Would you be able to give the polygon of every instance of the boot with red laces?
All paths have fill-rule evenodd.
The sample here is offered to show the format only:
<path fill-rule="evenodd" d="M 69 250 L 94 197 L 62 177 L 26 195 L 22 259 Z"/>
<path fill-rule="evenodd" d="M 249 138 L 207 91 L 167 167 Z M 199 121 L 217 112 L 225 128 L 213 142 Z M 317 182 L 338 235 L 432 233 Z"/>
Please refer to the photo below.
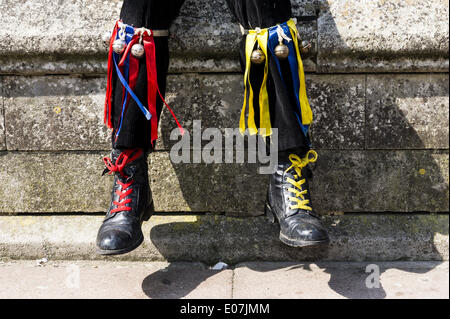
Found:
<path fill-rule="evenodd" d="M 273 222 L 278 221 L 280 228 L 280 233 L 279 237 L 282 242 L 290 246 L 299 247 L 329 243 L 329 238 L 327 232 L 322 224 L 318 215 L 313 212 L 309 190 L 309 184 L 308 179 L 312 176 L 311 172 L 307 167 L 308 164 L 316 161 L 317 155 L 316 151 L 310 150 L 303 158 L 294 153 L 280 153 L 278 166 L 275 172 L 271 175 L 265 209 L 266 216 Z"/>
<path fill-rule="evenodd" d="M 114 255 L 127 253 L 138 247 L 143 241 L 143 234 L 141 228 L 142 222 L 148 220 L 153 212 L 153 203 L 148 178 L 148 173 L 147 154 L 141 149 L 129 149 L 125 150 L 113 149 L 111 155 L 111 159 L 107 157 L 103 158 L 106 166 L 104 173 L 114 174 L 114 183 L 112 191 L 112 196 L 109 209 L 98 233 L 96 242 L 99 254 L 106 255 Z"/>

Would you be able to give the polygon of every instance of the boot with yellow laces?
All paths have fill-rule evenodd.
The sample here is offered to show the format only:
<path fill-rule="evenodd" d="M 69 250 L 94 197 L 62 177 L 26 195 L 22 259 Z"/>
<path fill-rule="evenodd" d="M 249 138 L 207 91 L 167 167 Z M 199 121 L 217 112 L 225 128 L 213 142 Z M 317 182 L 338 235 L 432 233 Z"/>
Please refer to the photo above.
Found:
<path fill-rule="evenodd" d="M 323 226 L 318 215 L 314 213 L 311 204 L 308 179 L 311 175 L 311 171 L 306 167 L 310 163 L 317 161 L 317 154 L 314 150 L 310 150 L 303 158 L 293 153 L 280 153 L 278 166 L 275 172 L 271 175 L 266 204 L 265 209 L 266 216 L 273 222 L 278 221 L 280 228 L 280 240 L 287 245 L 297 247 L 301 247 L 329 243 L 329 238 L 326 230 Z"/>

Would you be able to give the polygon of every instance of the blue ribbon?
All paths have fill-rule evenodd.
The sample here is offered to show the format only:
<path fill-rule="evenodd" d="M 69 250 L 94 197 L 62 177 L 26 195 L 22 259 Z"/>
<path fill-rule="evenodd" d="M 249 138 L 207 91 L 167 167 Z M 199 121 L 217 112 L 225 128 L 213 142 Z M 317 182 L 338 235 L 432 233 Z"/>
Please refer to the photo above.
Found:
<path fill-rule="evenodd" d="M 290 66 L 292 77 L 293 83 L 293 87 L 296 98 L 297 109 L 295 113 L 296 116 L 301 129 L 303 133 L 306 138 L 308 144 L 311 145 L 308 135 L 309 125 L 304 125 L 302 122 L 302 118 L 301 111 L 299 94 L 300 84 L 298 70 L 298 65 L 296 51 L 293 40 L 288 42 L 284 40 L 284 43 L 289 49 L 288 61 Z M 268 43 L 268 47 L 276 63 L 278 71 L 283 82 L 286 85 L 282 75 L 280 62 L 274 51 L 275 48 L 279 43 L 277 30 L 278 26 L 273 27 L 269 28 Z M 286 22 L 279 25 L 285 34 L 290 38 L 292 37 L 289 27 Z"/>

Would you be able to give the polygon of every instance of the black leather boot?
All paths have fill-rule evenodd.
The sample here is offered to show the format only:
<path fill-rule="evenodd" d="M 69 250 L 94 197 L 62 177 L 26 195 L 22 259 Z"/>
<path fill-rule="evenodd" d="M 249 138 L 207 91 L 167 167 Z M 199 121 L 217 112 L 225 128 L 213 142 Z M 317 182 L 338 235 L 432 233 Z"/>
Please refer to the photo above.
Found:
<path fill-rule="evenodd" d="M 114 173 L 114 183 L 112 191 L 110 206 L 105 218 L 98 232 L 96 243 L 98 253 L 104 255 L 114 255 L 127 253 L 138 247 L 143 241 L 143 234 L 141 228 L 142 222 L 149 219 L 154 210 L 152 197 L 148 179 L 148 173 L 147 154 L 141 149 L 129 149 L 125 150 L 113 149 L 111 155 L 111 159 L 107 157 L 103 158 L 106 168 L 103 174 L 108 173 Z"/>
<path fill-rule="evenodd" d="M 317 158 L 317 153 L 311 149 L 304 158 L 300 158 L 297 154 L 280 154 L 279 161 L 276 171 L 271 175 L 266 204 L 265 208 L 265 212 L 270 221 L 274 222 L 278 220 L 280 227 L 280 240 L 284 243 L 290 246 L 299 247 L 322 244 L 329 242 L 327 231 L 322 225 L 319 216 L 313 212 L 311 206 L 308 179 L 312 174 L 306 166 L 311 162 L 315 162 Z"/>

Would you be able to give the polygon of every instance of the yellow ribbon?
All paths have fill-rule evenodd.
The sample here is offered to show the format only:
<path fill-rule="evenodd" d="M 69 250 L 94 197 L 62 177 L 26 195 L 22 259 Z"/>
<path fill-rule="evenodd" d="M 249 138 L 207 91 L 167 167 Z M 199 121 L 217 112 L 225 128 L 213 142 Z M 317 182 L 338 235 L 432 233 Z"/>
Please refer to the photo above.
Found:
<path fill-rule="evenodd" d="M 299 93 L 300 107 L 301 108 L 302 124 L 306 125 L 310 125 L 313 120 L 313 116 L 312 112 L 307 96 L 306 91 L 304 70 L 298 43 L 299 37 L 295 22 L 291 19 L 286 23 L 290 29 L 291 35 L 294 42 L 294 46 L 296 50 L 297 59 L 298 63 L 298 71 L 300 83 Z"/>
<path fill-rule="evenodd" d="M 244 101 L 240 118 L 240 131 L 243 135 L 246 129 L 245 120 L 245 115 L 247 100 L 247 91 L 248 93 L 248 127 L 251 135 L 258 133 L 258 130 L 255 123 L 254 114 L 253 95 L 254 95 L 250 80 L 251 55 L 254 49 L 256 43 L 258 43 L 266 58 L 265 57 L 264 75 L 259 94 L 260 122 L 260 134 L 265 137 L 272 134 L 267 89 L 268 63 L 267 45 L 268 43 L 268 28 L 262 29 L 249 30 L 246 40 L 246 67 L 244 75 L 244 85 L 245 89 L 244 94 Z"/>
<path fill-rule="evenodd" d="M 245 116 L 247 104 L 247 93 L 248 95 L 248 126 L 251 136 L 258 132 L 254 117 L 253 89 L 250 82 L 251 56 L 257 42 L 265 57 L 264 75 L 259 94 L 260 121 L 259 130 L 260 135 L 265 137 L 272 135 L 269 106 L 267 87 L 268 67 L 268 40 L 269 28 L 261 29 L 257 29 L 253 30 L 249 30 L 246 39 L 246 66 L 244 76 L 244 100 L 241 112 L 239 125 L 241 134 L 245 134 L 246 126 Z M 298 64 L 298 70 L 300 86 L 299 91 L 299 97 L 302 120 L 302 124 L 307 125 L 311 124 L 313 120 L 312 111 L 310 107 L 306 93 L 304 69 L 300 54 L 298 39 L 298 32 L 294 20 L 290 19 L 287 24 L 290 29 L 291 35 L 294 42 Z"/>

